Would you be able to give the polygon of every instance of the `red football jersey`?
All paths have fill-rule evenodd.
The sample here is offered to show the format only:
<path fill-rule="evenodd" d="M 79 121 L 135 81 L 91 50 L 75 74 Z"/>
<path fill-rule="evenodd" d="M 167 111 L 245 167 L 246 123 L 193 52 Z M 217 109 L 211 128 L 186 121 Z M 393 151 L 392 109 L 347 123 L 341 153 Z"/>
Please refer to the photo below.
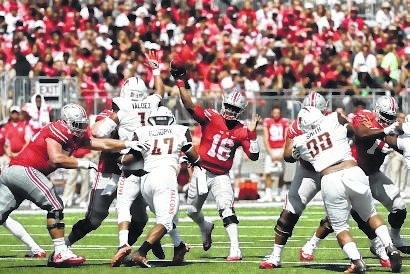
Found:
<path fill-rule="evenodd" d="M 5 143 L 5 136 L 2 130 L 0 130 L 0 156 L 3 156 L 5 153 L 4 145 Z"/>
<path fill-rule="evenodd" d="M 15 157 L 10 161 L 10 165 L 19 165 L 27 167 L 33 167 L 45 175 L 48 175 L 57 169 L 49 160 L 49 156 L 48 156 L 46 139 L 49 138 L 53 139 L 62 145 L 63 149 L 69 153 L 70 155 L 83 144 L 84 141 L 89 140 L 89 131 L 84 137 L 80 138 L 73 136 L 66 124 L 60 120 L 61 121 L 52 122 L 43 127 L 39 132 L 34 135 L 28 145 Z"/>
<path fill-rule="evenodd" d="M 379 171 L 381 165 L 383 164 L 386 154 L 382 152 L 382 149 L 385 144 L 383 140 L 375 138 L 370 139 L 366 138 L 366 140 L 359 140 L 355 139 L 354 147 L 351 151 L 355 151 L 355 155 L 353 155 L 356 159 L 359 165 L 367 175 L 374 173 Z M 357 129 L 360 125 L 364 125 L 372 129 L 379 129 L 383 127 L 376 121 L 375 114 L 369 111 L 362 111 L 353 117 L 352 122 L 353 126 Z"/>
<path fill-rule="evenodd" d="M 277 121 L 271 117 L 269 117 L 264 119 L 263 123 L 263 127 L 267 129 L 268 135 L 268 140 L 270 148 L 283 148 L 285 144 L 286 138 L 286 131 L 289 126 L 289 119 L 285 118 L 281 118 Z"/>
<path fill-rule="evenodd" d="M 204 109 L 200 106 L 196 106 L 192 117 L 201 125 L 202 135 L 198 151 L 201 158 L 201 167 L 202 167 L 211 172 L 219 175 L 228 173 L 232 166 L 234 157 L 236 150 L 239 146 L 242 146 L 244 152 L 249 156 L 250 140 L 248 136 L 248 130 L 245 125 L 239 122 L 234 128 L 228 129 L 226 125 L 225 120 L 222 115 L 215 110 L 211 109 Z"/>
<path fill-rule="evenodd" d="M 117 159 L 120 153 L 101 152 L 99 159 L 98 167 L 98 171 L 102 173 L 110 173 L 121 174 L 121 170 L 119 168 L 117 164 Z M 103 111 L 96 116 L 96 120 L 95 121 L 97 122 L 104 119 L 105 118 L 110 116 L 113 112 L 112 110 L 108 109 L 104 109 Z M 111 135 L 110 137 L 115 139 L 119 139 L 117 130 L 116 129 Z"/>

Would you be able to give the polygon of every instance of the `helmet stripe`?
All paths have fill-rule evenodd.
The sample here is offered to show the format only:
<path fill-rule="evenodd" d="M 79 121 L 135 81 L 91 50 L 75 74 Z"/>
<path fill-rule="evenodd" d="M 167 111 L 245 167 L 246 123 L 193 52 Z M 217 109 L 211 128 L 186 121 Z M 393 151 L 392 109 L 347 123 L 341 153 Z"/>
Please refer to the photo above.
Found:
<path fill-rule="evenodd" d="M 396 108 L 395 99 L 392 97 L 390 97 L 390 102 L 392 109 L 392 111 L 396 112 Z"/>
<path fill-rule="evenodd" d="M 308 105 L 315 107 L 316 107 L 315 102 L 316 92 L 312 92 L 310 95 L 310 104 Z"/>

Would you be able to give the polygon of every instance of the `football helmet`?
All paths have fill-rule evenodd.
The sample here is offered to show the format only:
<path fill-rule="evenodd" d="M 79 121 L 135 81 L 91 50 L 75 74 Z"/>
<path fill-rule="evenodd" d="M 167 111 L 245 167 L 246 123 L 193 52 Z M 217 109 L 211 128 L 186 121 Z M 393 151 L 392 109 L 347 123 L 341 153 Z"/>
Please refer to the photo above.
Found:
<path fill-rule="evenodd" d="M 123 85 L 122 85 L 120 93 L 120 97 L 131 99 L 133 101 L 138 101 L 143 99 L 147 96 L 148 90 L 145 83 L 144 82 L 140 77 L 131 77 L 127 79 L 126 79 Z"/>
<path fill-rule="evenodd" d="M 314 129 L 318 126 L 325 116 L 324 115 L 318 108 L 310 106 L 305 106 L 299 111 L 297 119 L 298 119 L 299 128 L 304 132 L 306 132 L 310 131 Z"/>
<path fill-rule="evenodd" d="M 153 109 L 150 113 L 148 119 L 148 123 L 151 125 L 171 125 L 175 123 L 175 117 L 171 110 L 164 106 L 161 106 L 156 109 Z"/>
<path fill-rule="evenodd" d="M 235 90 L 234 90 L 226 96 L 224 96 L 222 103 L 221 113 L 223 117 L 227 120 L 236 120 L 239 116 L 245 109 L 247 105 L 246 99 L 239 91 Z"/>
<path fill-rule="evenodd" d="M 378 123 L 379 123 L 383 126 L 388 126 L 392 124 L 396 121 L 398 113 L 397 114 L 398 106 L 397 102 L 394 97 L 386 95 L 379 97 L 376 101 L 374 105 L 373 110 L 376 115 L 376 119 Z"/>
<path fill-rule="evenodd" d="M 302 103 L 302 107 L 309 106 L 315 107 L 317 108 L 324 113 L 326 112 L 328 105 L 327 107 L 328 102 L 326 100 L 321 94 L 316 92 L 312 92 L 305 97 Z"/>
<path fill-rule="evenodd" d="M 88 126 L 89 120 L 88 121 L 88 116 L 85 110 L 82 106 L 72 103 L 71 103 L 64 105 L 61 111 L 61 120 L 66 123 L 71 132 L 74 136 L 80 137 L 84 136 Z"/>

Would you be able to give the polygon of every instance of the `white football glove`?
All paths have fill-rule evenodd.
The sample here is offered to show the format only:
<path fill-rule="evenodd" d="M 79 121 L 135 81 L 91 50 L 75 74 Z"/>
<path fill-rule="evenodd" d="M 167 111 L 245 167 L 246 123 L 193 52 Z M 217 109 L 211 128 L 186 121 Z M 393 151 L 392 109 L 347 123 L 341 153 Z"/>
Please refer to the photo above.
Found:
<path fill-rule="evenodd" d="M 395 122 L 389 126 L 383 129 L 383 131 L 385 134 L 386 135 L 391 135 L 396 133 L 397 132 L 397 128 L 399 124 L 399 122 L 395 121 L 397 122 Z"/>
<path fill-rule="evenodd" d="M 94 162 L 87 160 L 80 160 L 79 158 L 78 163 L 78 168 L 85 169 L 93 169 L 97 171 L 98 167 Z"/>
<path fill-rule="evenodd" d="M 130 148 L 136 151 L 142 152 L 143 150 L 148 151 L 150 148 L 150 144 L 149 140 L 145 140 L 141 141 L 125 141 L 125 144 L 126 148 Z"/>
<path fill-rule="evenodd" d="M 147 60 L 147 62 L 149 66 L 152 70 L 159 69 L 159 59 L 157 51 L 153 50 L 151 50 L 146 54 Z"/>
<path fill-rule="evenodd" d="M 293 146 L 292 151 L 292 157 L 297 160 L 299 160 L 301 155 L 300 154 L 299 148 L 298 150 L 296 146 Z"/>
<path fill-rule="evenodd" d="M 402 125 L 402 129 L 405 134 L 409 135 L 410 133 L 410 121 L 408 122 L 404 122 Z"/>

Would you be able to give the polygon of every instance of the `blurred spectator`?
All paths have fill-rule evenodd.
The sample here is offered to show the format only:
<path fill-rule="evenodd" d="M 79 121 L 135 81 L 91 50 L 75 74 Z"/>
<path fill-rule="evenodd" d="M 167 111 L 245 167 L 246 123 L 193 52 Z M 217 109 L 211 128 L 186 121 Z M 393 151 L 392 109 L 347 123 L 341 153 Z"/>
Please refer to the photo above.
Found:
<path fill-rule="evenodd" d="M 26 145 L 30 140 L 33 134 L 27 122 L 21 114 L 21 109 L 17 106 L 12 106 L 10 109 L 10 116 L 9 121 L 0 129 L 5 137 L 5 141 L 4 148 L 6 155 L 10 158 L 12 158 L 18 154 Z"/>
<path fill-rule="evenodd" d="M 383 2 L 380 8 L 377 12 L 375 16 L 375 20 L 378 27 L 379 26 L 382 30 L 386 30 L 393 22 L 394 24 L 395 16 L 395 15 L 391 8 L 391 7 L 390 3 L 386 1 L 387 2 Z"/>
<path fill-rule="evenodd" d="M 36 133 L 43 127 L 52 120 L 51 114 L 52 108 L 46 102 L 43 95 L 37 93 L 32 96 L 30 102 L 25 104 L 24 109 L 27 113 L 30 118 L 28 122 L 34 134 Z"/>

